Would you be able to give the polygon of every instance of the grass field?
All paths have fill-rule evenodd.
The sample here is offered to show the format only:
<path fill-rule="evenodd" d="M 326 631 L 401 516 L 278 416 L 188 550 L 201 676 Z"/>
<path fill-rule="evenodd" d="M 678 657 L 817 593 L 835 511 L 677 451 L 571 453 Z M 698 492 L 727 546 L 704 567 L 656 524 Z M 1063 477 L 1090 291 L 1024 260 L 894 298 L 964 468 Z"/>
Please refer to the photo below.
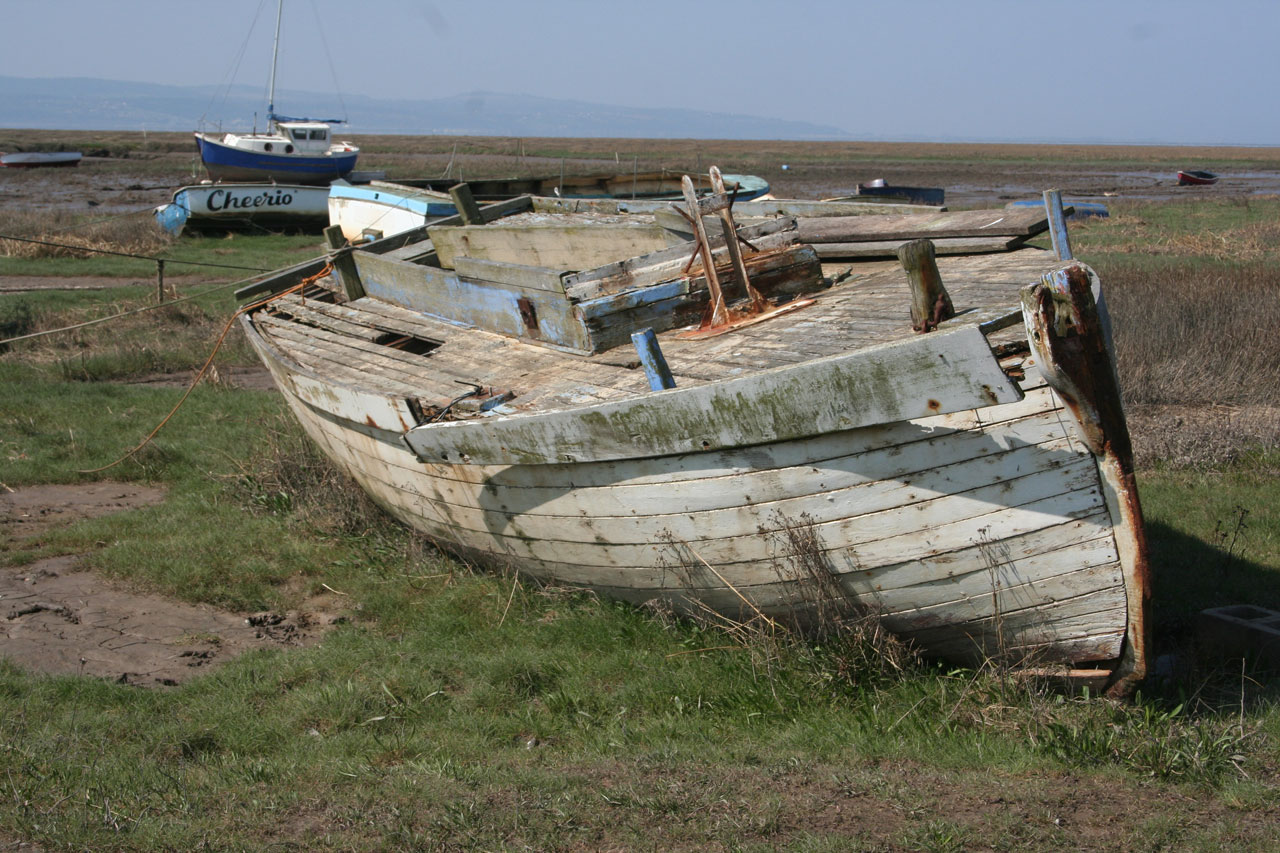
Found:
<path fill-rule="evenodd" d="M 1071 226 L 1076 254 L 1099 269 L 1113 316 L 1121 374 L 1142 463 L 1138 478 L 1154 554 L 1156 639 L 1161 671 L 1129 705 L 1061 694 L 992 666 L 975 672 L 919 660 L 867 629 L 836 632 L 814 643 L 779 633 L 740 633 L 469 569 L 387 521 L 312 450 L 274 393 L 202 384 L 152 445 L 104 475 L 78 473 L 116 460 L 167 414 L 184 389 L 136 380 L 198 368 L 235 307 L 227 289 L 204 283 L 179 305 L 0 349 L 0 482 L 8 488 L 109 478 L 165 485 L 167 499 L 147 508 L 46 529 L 37 539 L 4 539 L 0 562 L 13 567 L 68 553 L 115 583 L 242 612 L 289 609 L 324 595 L 346 618 L 317 646 L 252 652 L 176 687 L 149 690 L 73 676 L 39 676 L 0 662 L 0 846 L 28 840 L 47 850 L 359 850 L 436 849 L 934 851 L 991 850 L 1274 851 L 1280 810 L 1280 710 L 1275 689 L 1261 675 L 1199 655 L 1193 617 L 1203 607 L 1242 602 L 1280 608 L 1280 345 L 1271 333 L 1280 317 L 1275 231 L 1280 200 L 1261 198 L 1188 203 L 1116 203 L 1111 219 Z M 103 291 L 0 294 L 0 339 L 131 310 L 154 301 L 154 286 L 140 284 Z M 247 266 L 291 264 L 308 253 L 307 238 L 239 237 L 229 241 L 181 241 L 163 251 Z M 101 259 L 0 257 L 0 275 L 145 276 Z M 225 373 L 254 361 L 236 332 L 216 360 Z M 604 157 L 602 145 L 559 140 L 566 157 Z M 1027 150 L 1007 157 L 1077 156 Z M 510 149 L 513 139 L 468 143 Z M 1081 150 L 1082 160 L 1120 155 Z"/>

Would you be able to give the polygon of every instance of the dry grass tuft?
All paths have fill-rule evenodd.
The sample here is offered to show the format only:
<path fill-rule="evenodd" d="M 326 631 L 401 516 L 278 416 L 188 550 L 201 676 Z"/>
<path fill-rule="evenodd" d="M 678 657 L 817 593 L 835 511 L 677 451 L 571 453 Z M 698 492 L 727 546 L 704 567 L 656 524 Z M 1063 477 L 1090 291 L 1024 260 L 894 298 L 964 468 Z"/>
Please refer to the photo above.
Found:
<path fill-rule="evenodd" d="M 736 589 L 722 573 L 702 559 L 690 545 L 668 537 L 662 561 L 678 575 L 689 594 L 675 605 L 683 614 L 760 655 L 766 665 L 786 649 L 810 656 L 822 678 L 845 684 L 877 684 L 911 671 L 920 660 L 915 649 L 884 628 L 880 615 L 845 588 L 817 532 L 815 520 L 805 514 L 793 519 L 777 512 L 760 532 L 771 542 L 773 570 L 786 598 L 765 610 L 756 604 L 749 591 Z M 701 602 L 695 591 L 718 587 L 725 588 L 742 603 L 736 613 L 714 610 Z"/>
<path fill-rule="evenodd" d="M 29 259 L 63 257 L 83 259 L 93 257 L 96 250 L 142 255 L 154 255 L 169 245 L 174 239 L 157 227 L 150 216 L 133 215 L 86 222 L 66 211 L 43 212 L 0 212 L 0 233 L 41 242 L 0 238 L 0 256 L 19 259 Z"/>
<path fill-rule="evenodd" d="M 384 530 L 394 523 L 386 512 L 368 496 L 366 492 L 328 460 L 310 438 L 301 432 L 288 416 L 280 415 L 275 422 L 264 425 L 263 438 L 255 455 L 246 461 L 239 462 L 240 472 L 235 481 L 236 490 L 247 505 L 259 512 L 282 515 L 289 514 L 306 524 L 329 533 L 345 535 L 358 535 Z"/>
<path fill-rule="evenodd" d="M 1115 331 L 1118 368 L 1141 464 L 1159 460 L 1181 465 L 1215 465 L 1231 461 L 1248 447 L 1280 448 L 1280 335 L 1280 270 L 1267 263 L 1228 269 L 1189 264 L 1159 271 L 1123 267 L 1102 272 Z"/>

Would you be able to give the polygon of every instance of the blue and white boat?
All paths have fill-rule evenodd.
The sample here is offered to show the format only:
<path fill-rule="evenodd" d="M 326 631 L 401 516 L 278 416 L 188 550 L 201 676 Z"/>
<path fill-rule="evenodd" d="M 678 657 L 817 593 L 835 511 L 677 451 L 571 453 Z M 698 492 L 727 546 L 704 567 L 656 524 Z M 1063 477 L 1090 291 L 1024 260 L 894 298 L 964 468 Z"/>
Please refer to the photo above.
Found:
<path fill-rule="evenodd" d="M 344 181 L 336 181 L 328 187 L 327 202 L 328 221 L 341 227 L 344 237 L 351 242 L 362 242 L 366 239 L 392 235 L 425 225 L 439 218 L 455 215 L 457 211 L 452 199 L 447 193 L 380 181 L 373 181 L 365 185 L 352 185 Z"/>
<path fill-rule="evenodd" d="M 181 187 L 175 191 L 172 201 L 155 209 L 154 216 L 164 230 L 176 236 L 184 232 L 216 233 L 247 230 L 319 233 L 328 223 L 328 187 L 265 182 L 243 183 L 206 183 Z"/>
<path fill-rule="evenodd" d="M 316 120 L 278 115 L 274 106 L 277 56 L 283 4 L 281 0 L 278 6 L 269 90 L 268 109 L 269 128 L 266 133 L 236 133 L 216 134 L 195 132 L 195 140 L 202 162 L 213 181 L 272 181 L 314 185 L 327 184 L 352 172 L 360 150 L 349 142 L 333 140 L 331 125 L 343 122 L 339 119 Z"/>

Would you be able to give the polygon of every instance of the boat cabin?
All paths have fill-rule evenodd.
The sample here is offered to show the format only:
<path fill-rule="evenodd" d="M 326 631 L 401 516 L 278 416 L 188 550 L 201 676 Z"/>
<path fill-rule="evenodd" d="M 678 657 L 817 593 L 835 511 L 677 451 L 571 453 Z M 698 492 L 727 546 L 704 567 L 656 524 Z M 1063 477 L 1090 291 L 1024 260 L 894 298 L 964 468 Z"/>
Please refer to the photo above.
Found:
<path fill-rule="evenodd" d="M 239 150 L 278 155 L 293 155 L 322 156 L 330 152 L 331 141 L 330 137 L 331 129 L 328 124 L 321 122 L 277 122 L 274 127 L 275 132 L 259 134 L 227 134 L 222 142 Z"/>

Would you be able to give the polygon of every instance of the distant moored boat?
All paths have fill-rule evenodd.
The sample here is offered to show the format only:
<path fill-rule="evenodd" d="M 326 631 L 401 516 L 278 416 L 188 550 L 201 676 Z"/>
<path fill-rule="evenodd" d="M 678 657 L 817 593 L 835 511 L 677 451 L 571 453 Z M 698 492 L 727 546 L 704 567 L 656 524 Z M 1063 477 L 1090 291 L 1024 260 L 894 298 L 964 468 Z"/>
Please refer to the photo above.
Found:
<path fill-rule="evenodd" d="M 55 167 L 73 167 L 78 165 L 82 158 L 81 152 L 23 152 L 4 154 L 0 154 L 0 166 L 15 168 Z"/>
<path fill-rule="evenodd" d="M 338 119 L 315 120 L 278 115 L 274 109 L 276 58 L 278 54 L 279 35 L 283 4 L 282 0 L 278 6 L 268 102 L 269 130 L 265 133 L 227 133 L 219 139 L 216 134 L 196 132 L 195 140 L 202 162 L 213 181 L 276 181 L 297 184 L 322 185 L 347 175 L 355 165 L 360 150 L 350 143 L 333 141 L 331 124 L 342 122 Z"/>
<path fill-rule="evenodd" d="M 1185 170 L 1177 172 L 1178 184 L 1181 186 L 1196 185 L 1211 185 L 1216 183 L 1219 179 L 1217 175 L 1211 172 L 1195 170 Z"/>

